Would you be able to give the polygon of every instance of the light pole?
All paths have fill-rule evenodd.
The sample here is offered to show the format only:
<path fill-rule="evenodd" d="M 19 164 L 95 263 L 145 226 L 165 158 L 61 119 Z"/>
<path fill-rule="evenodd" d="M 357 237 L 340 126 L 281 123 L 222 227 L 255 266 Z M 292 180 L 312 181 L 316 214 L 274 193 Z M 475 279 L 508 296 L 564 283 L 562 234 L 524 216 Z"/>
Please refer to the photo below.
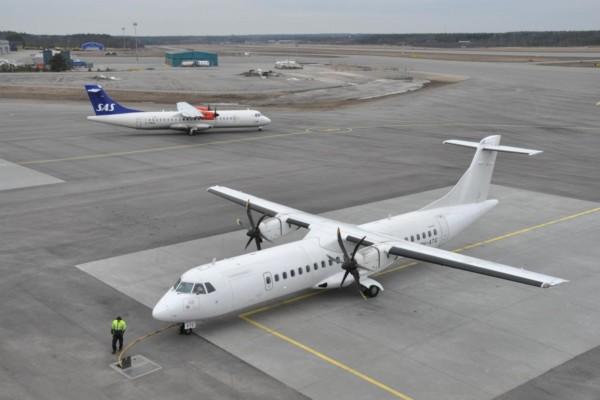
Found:
<path fill-rule="evenodd" d="M 122 30 L 123 42 L 123 50 L 125 50 L 126 46 L 125 28 L 126 27 L 122 27 L 121 30 Z"/>
<path fill-rule="evenodd" d="M 133 22 L 134 33 L 135 43 L 135 47 L 136 63 L 139 63 L 138 52 L 137 32 L 137 30 L 138 22 Z"/>

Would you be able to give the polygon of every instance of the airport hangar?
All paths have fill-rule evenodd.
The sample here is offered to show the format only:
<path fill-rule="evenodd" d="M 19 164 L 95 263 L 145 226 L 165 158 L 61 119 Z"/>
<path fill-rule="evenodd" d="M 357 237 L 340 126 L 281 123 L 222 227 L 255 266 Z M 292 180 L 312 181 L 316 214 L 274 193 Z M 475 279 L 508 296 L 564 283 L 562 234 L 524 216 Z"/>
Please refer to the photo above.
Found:
<path fill-rule="evenodd" d="M 505 399 L 561 398 L 598 398 L 597 363 L 600 325 L 597 233 L 599 224 L 598 137 L 597 88 L 588 83 L 592 70 L 523 65 L 414 61 L 412 68 L 463 73 L 472 77 L 463 83 L 338 109 L 313 111 L 267 110 L 275 118 L 268 132 L 208 133 L 192 140 L 170 132 L 146 134 L 91 124 L 82 117 L 90 112 L 88 103 L 0 100 L 0 107 L 6 118 L 0 131 L 1 156 L 14 162 L 1 164 L 14 179 L 1 189 L 15 189 L 27 179 L 29 187 L 3 191 L 0 200 L 1 311 L 9 324 L 2 324 L 0 385 L 6 398 L 91 398 L 188 398 L 201 394 L 209 398 L 338 398 L 491 399 L 521 384 L 544 392 L 544 397 L 506 395 Z M 205 192 L 205 187 L 218 182 L 294 207 L 357 223 L 422 206 L 453 184 L 469 162 L 473 153 L 441 146 L 441 140 L 460 137 L 475 140 L 490 132 L 503 134 L 503 143 L 542 148 L 546 153 L 536 158 L 499 157 L 494 182 L 500 206 L 452 245 L 474 255 L 556 274 L 572 281 L 556 288 L 543 290 L 425 264 L 406 266 L 380 277 L 387 291 L 373 301 L 364 302 L 353 290 L 335 290 L 200 328 L 197 336 L 181 337 L 169 331 L 140 343 L 134 350 L 161 365 L 163 369 L 130 382 L 107 367 L 113 359 L 107 329 L 115 312 L 122 312 L 130 324 L 127 341 L 162 326 L 151 318 L 148 306 L 188 267 L 241 252 L 246 235 L 235 227 L 234 216 L 243 216 L 244 210 Z M 362 57 L 348 62 L 390 64 L 390 58 Z"/>
<path fill-rule="evenodd" d="M 209 52 L 195 51 L 181 51 L 177 52 L 165 52 L 165 63 L 174 67 L 181 67 L 183 62 L 190 61 L 195 61 L 208 62 L 210 66 L 218 66 L 218 54 Z"/>

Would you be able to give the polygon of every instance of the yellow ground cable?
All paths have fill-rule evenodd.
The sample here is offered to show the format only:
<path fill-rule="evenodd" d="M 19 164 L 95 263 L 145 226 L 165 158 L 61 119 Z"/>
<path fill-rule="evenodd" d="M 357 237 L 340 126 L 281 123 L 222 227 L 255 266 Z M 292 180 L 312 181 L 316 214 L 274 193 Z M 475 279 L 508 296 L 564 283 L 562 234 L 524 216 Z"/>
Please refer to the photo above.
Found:
<path fill-rule="evenodd" d="M 138 343 L 145 339 L 163 332 L 169 329 L 181 325 L 178 323 L 174 323 L 167 326 L 161 328 L 139 337 L 134 340 L 127 345 L 126 345 L 124 349 L 118 353 L 117 360 L 117 365 L 122 369 L 122 363 L 123 355 L 130 349 Z"/>

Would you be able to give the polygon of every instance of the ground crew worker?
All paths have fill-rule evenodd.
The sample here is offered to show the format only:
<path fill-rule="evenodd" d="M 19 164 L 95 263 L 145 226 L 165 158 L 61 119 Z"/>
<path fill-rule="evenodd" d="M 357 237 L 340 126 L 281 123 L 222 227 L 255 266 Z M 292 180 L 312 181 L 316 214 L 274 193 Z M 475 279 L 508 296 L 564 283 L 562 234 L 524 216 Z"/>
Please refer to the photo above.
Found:
<path fill-rule="evenodd" d="M 119 352 L 121 352 L 123 345 L 123 337 L 128 325 L 126 323 L 120 316 L 117 316 L 115 320 L 113 320 L 111 325 L 112 343 L 112 354 L 115 354 L 117 341 L 119 342 Z"/>

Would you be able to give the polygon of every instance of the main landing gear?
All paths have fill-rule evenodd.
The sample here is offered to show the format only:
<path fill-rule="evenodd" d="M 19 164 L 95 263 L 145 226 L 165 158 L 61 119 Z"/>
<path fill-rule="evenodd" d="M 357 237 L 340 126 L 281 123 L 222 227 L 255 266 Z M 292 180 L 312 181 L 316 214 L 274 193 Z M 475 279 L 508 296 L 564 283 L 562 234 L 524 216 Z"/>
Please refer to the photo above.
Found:
<path fill-rule="evenodd" d="M 188 130 L 188 134 L 189 136 L 193 136 L 198 135 L 198 132 L 200 132 L 196 129 L 192 128 Z"/>
<path fill-rule="evenodd" d="M 372 285 L 368 287 L 363 287 L 363 288 L 362 292 L 364 296 L 368 298 L 372 298 L 376 297 L 379 293 L 380 291 L 379 287 L 375 286 L 376 285 Z"/>

